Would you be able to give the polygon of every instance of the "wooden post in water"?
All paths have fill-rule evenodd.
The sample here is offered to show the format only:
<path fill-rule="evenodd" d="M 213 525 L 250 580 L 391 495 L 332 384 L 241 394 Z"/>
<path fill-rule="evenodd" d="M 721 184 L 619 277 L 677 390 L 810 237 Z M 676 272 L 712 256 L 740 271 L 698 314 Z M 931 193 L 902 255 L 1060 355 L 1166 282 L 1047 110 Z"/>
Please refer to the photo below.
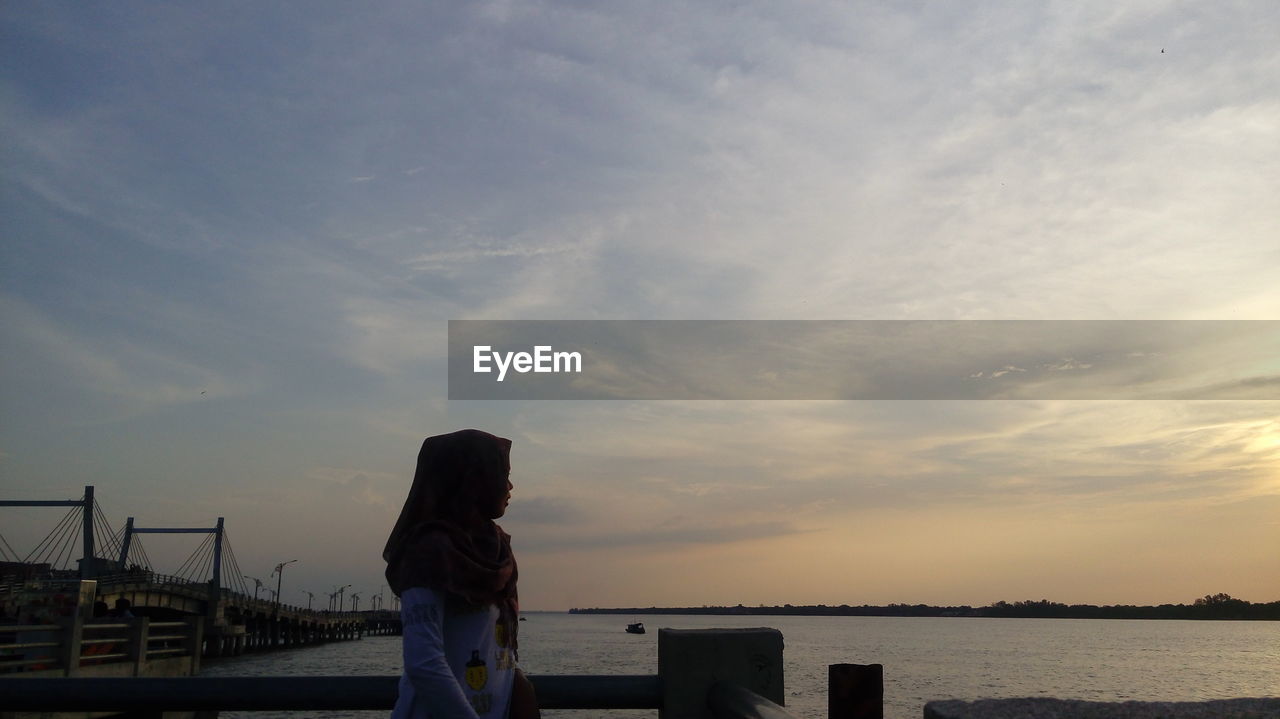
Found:
<path fill-rule="evenodd" d="M 864 665 L 850 664 L 835 664 L 829 666 L 828 703 L 828 719 L 883 719 L 883 667 L 879 664 Z"/>

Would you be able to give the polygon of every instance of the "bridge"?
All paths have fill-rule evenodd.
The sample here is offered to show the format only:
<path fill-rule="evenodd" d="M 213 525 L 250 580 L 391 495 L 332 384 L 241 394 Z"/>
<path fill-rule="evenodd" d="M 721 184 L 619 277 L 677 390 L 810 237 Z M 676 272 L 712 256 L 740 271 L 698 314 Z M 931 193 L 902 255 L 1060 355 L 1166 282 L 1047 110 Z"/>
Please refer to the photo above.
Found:
<path fill-rule="evenodd" d="M 37 547 L 21 557 L 0 534 L 0 603 L 8 616 L 33 623 L 46 623 L 75 612 L 66 606 L 57 606 L 46 597 L 34 603 L 23 599 L 33 593 L 67 597 L 77 596 L 59 586 L 93 579 L 94 595 L 89 601 L 112 605 L 125 598 L 136 613 L 158 621 L 179 621 L 194 617 L 203 618 L 203 655 L 211 657 L 237 655 L 246 652 L 362 637 L 365 633 L 392 634 L 400 632 L 398 612 L 385 610 L 374 596 L 374 610 L 359 612 L 358 595 L 353 593 L 350 611 L 344 609 L 345 586 L 329 595 L 330 603 L 324 611 L 287 604 L 260 580 L 242 574 L 221 516 L 212 527 L 141 527 L 130 516 L 119 533 L 112 530 L 95 498 L 94 486 L 87 486 L 81 498 L 69 500 L 0 500 L 0 507 L 66 507 L 70 509 Z M 141 537 L 156 534 L 204 534 L 205 540 L 173 575 L 155 572 Z M 74 570 L 69 567 L 76 543 L 81 548 Z M 275 567 L 278 587 L 288 561 Z M 264 588 L 275 598 L 259 598 Z M 246 580 L 254 582 L 252 593 Z"/>

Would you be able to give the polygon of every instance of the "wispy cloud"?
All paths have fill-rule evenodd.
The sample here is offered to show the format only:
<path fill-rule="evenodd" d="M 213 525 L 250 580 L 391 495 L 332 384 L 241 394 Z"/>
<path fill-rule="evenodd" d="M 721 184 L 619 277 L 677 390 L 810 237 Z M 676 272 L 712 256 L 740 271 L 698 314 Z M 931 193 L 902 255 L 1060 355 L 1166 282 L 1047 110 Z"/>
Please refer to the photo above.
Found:
<path fill-rule="evenodd" d="M 521 537 L 522 550 L 532 552 L 565 552 L 572 551 L 595 552 L 614 549 L 668 549 L 691 545 L 733 544 L 773 538 L 794 534 L 800 531 L 786 522 L 765 522 L 756 524 L 717 525 L 694 527 L 665 527 L 659 526 L 644 530 L 625 529 L 601 533 L 577 533 L 557 537 L 544 534 L 526 534 Z"/>
<path fill-rule="evenodd" d="M 332 501 L 339 504 L 356 503 L 398 511 L 402 500 L 403 478 L 391 473 L 366 470 L 331 467 L 314 467 L 306 472 L 306 480 L 314 484 L 307 491 L 329 496 Z"/>
<path fill-rule="evenodd" d="M 114 421 L 176 405 L 188 405 L 242 395 L 252 388 L 252 379 L 230 377 L 212 364 L 201 362 L 198 356 L 123 337 L 81 332 L 77 326 L 60 323 L 35 307 L 12 297 L 0 297 L 0 312 L 13 347 L 5 363 L 7 376 L 41 390 L 40 402 L 23 402 L 24 411 L 34 412 L 59 425 Z"/>
<path fill-rule="evenodd" d="M 480 244 L 475 246 L 449 249 L 425 254 L 404 260 L 402 264 L 417 271 L 447 270 L 457 265 L 473 263 L 493 259 L 502 259 L 507 258 L 524 259 L 573 251 L 574 247 L 568 245 L 550 246 L 532 246 L 516 244 Z"/>

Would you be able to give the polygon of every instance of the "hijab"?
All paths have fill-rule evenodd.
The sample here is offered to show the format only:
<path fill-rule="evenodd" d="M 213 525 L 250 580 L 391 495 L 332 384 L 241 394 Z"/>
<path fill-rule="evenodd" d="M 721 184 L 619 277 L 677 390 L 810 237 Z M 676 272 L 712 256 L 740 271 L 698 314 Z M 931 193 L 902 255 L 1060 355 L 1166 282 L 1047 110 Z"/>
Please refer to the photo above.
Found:
<path fill-rule="evenodd" d="M 410 587 L 422 587 L 440 591 L 476 610 L 490 604 L 496 605 L 510 646 L 515 652 L 518 624 L 517 567 L 508 536 L 494 521 L 475 512 L 477 498 L 496 485 L 508 481 L 511 440 L 472 429 L 426 438 L 419 453 L 414 479 L 405 504 L 383 550 L 388 584 L 397 596 Z"/>

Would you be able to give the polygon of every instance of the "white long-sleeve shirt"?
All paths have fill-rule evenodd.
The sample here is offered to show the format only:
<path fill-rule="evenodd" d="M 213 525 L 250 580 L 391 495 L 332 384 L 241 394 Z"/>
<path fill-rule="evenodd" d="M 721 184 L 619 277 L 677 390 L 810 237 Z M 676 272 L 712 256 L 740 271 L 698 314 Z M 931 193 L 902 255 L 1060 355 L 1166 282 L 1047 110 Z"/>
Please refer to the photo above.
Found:
<path fill-rule="evenodd" d="M 497 607 L 489 606 L 477 611 L 462 611 L 449 605 L 443 594 L 432 589 L 413 587 L 401 593 L 404 671 L 399 683 L 399 695 L 391 719 L 505 719 L 508 713 L 515 666 L 513 654 L 507 646 Z"/>

